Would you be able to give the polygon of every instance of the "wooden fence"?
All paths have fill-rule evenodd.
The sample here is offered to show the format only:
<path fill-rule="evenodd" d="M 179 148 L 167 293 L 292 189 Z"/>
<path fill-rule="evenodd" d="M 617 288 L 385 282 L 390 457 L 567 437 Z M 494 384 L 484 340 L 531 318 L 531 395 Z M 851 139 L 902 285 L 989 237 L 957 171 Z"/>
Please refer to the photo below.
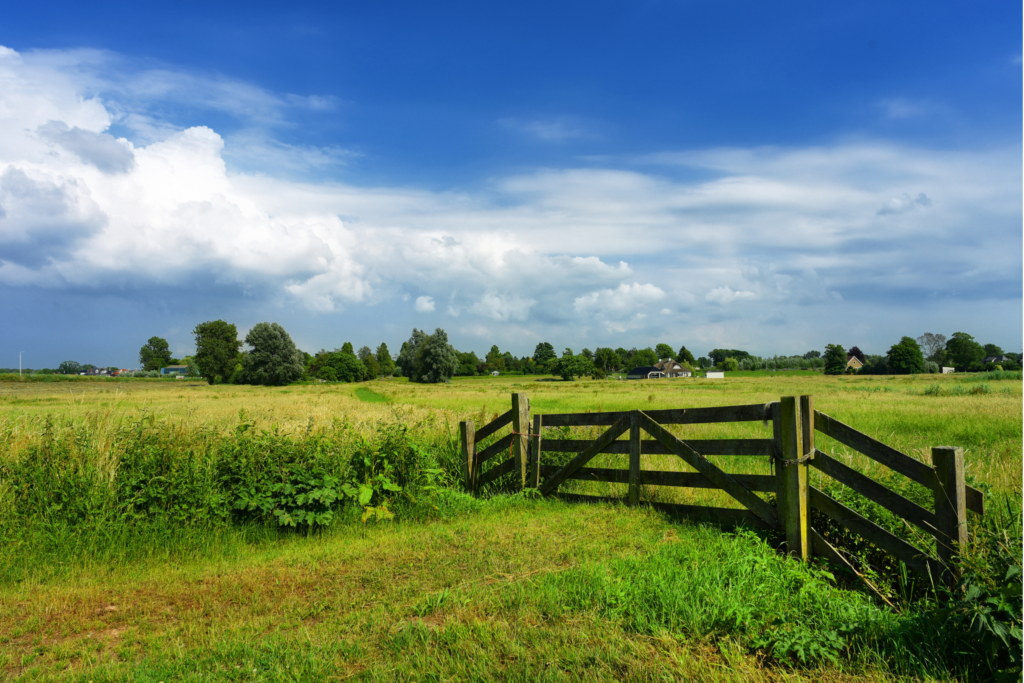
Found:
<path fill-rule="evenodd" d="M 668 504 L 651 505 L 682 515 L 729 524 L 748 524 L 784 533 L 788 553 L 805 560 L 815 554 L 853 570 L 853 566 L 810 525 L 809 509 L 817 510 L 837 524 L 867 540 L 920 574 L 949 582 L 955 580 L 951 559 L 967 538 L 966 512 L 984 513 L 983 493 L 965 484 L 963 450 L 957 447 L 932 448 L 932 467 L 814 409 L 812 396 L 782 397 L 780 401 L 764 404 L 685 409 L 532 415 L 526 395 L 512 394 L 512 409 L 477 431 L 472 420 L 459 423 L 465 486 L 470 493 L 511 473 L 515 488 L 534 487 L 545 495 L 555 494 L 564 481 L 579 480 L 628 484 L 627 503 L 638 505 L 641 485 L 721 489 L 742 505 L 742 509 Z M 936 538 L 937 559 L 808 484 L 808 467 L 813 467 Z M 933 491 L 933 510 L 928 510 L 814 447 L 817 431 Z M 664 425 L 751 422 L 771 422 L 772 439 L 735 439 L 681 440 Z M 706 458 L 719 455 L 770 457 L 774 462 L 774 475 L 729 474 Z M 648 471 L 641 468 L 641 454 L 675 454 L 691 467 L 693 472 Z M 542 429 L 581 426 L 607 427 L 595 440 L 543 440 Z M 585 465 L 600 453 L 629 454 L 629 469 L 592 468 Z M 563 466 L 544 465 L 544 452 L 577 453 L 571 461 Z M 510 426 L 510 431 L 479 451 L 476 446 Z M 562 494 L 563 499 L 603 500 L 599 497 Z M 774 507 L 756 493 L 775 493 Z M 640 439 L 645 431 L 654 441 Z"/>

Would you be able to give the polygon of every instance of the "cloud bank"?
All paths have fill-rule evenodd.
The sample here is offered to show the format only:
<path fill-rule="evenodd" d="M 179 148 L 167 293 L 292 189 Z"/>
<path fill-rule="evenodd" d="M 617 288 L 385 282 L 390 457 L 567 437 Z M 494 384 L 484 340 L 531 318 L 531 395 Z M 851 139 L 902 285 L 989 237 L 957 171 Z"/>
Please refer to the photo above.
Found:
<path fill-rule="evenodd" d="M 194 287 L 196 282 L 322 316 L 386 304 L 391 318 L 422 319 L 477 337 L 497 336 L 524 345 L 558 333 L 611 344 L 683 333 L 709 343 L 752 344 L 774 334 L 779 320 L 799 320 L 805 331 L 845 301 L 888 310 L 908 310 L 948 302 L 1010 302 L 1019 312 L 1021 293 L 1021 172 L 1018 149 L 928 150 L 872 140 L 808 148 L 709 149 L 650 154 L 587 168 L 546 168 L 493 178 L 470 190 L 449 192 L 286 179 L 274 170 L 321 168 L 355 159 L 346 149 L 294 147 L 273 136 L 293 108 L 332 108 L 336 100 L 275 94 L 225 79 L 155 68 L 130 71 L 112 54 L 89 52 L 26 53 L 0 48 L 0 286 L 86 292 L 105 288 Z M 248 127 L 226 138 L 207 125 L 185 125 L 161 116 L 161 103 L 174 98 L 238 116 Z M 576 134 L 565 123 L 526 125 L 511 118 L 505 123 L 552 141 Z"/>

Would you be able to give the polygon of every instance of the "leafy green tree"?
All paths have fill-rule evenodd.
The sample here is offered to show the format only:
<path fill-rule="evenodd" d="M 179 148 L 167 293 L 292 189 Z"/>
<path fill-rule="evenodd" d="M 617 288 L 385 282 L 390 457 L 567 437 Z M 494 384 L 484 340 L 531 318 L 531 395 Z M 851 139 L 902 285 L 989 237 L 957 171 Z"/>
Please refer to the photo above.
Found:
<path fill-rule="evenodd" d="M 828 375 L 840 375 L 845 372 L 847 364 L 847 357 L 845 349 L 842 345 L 834 344 L 827 344 L 824 355 L 825 365 L 824 373 Z"/>
<path fill-rule="evenodd" d="M 172 355 L 167 340 L 156 336 L 150 338 L 146 344 L 141 347 L 139 354 L 139 360 L 142 365 L 144 370 L 158 370 L 172 364 Z"/>
<path fill-rule="evenodd" d="M 326 379 L 332 381 L 357 382 L 366 379 L 366 366 L 352 353 L 345 352 L 341 348 L 331 352 L 320 350 L 310 367 L 310 373 L 321 379 Z M 325 374 L 324 368 L 331 368 L 331 372 Z"/>
<path fill-rule="evenodd" d="M 555 373 L 562 377 L 563 380 L 570 381 L 575 378 L 594 373 L 594 365 L 592 361 L 581 354 L 579 355 L 566 354 L 557 360 Z"/>
<path fill-rule="evenodd" d="M 326 365 L 318 369 L 316 375 L 317 377 L 326 381 L 338 381 L 337 372 L 333 366 Z"/>
<path fill-rule="evenodd" d="M 652 366 L 659 361 L 658 355 L 649 347 L 635 352 L 631 360 L 633 367 L 639 367 Z"/>
<path fill-rule="evenodd" d="M 594 353 L 588 348 L 584 348 L 579 355 L 583 357 L 592 362 L 594 357 Z"/>
<path fill-rule="evenodd" d="M 847 357 L 854 357 L 858 359 L 862 364 L 866 363 L 866 358 L 864 353 L 860 350 L 858 346 L 855 346 L 850 348 L 847 352 Z"/>
<path fill-rule="evenodd" d="M 57 373 L 65 375 L 73 375 L 78 373 L 82 366 L 77 361 L 64 361 L 58 366 Z"/>
<path fill-rule="evenodd" d="M 541 342 L 536 345 L 534 354 L 533 355 L 533 360 L 541 367 L 545 366 L 548 362 L 557 357 L 553 346 L 549 343 L 545 342 Z"/>
<path fill-rule="evenodd" d="M 481 364 L 480 359 L 476 356 L 475 352 L 458 352 L 459 364 L 459 368 L 456 373 L 457 376 L 476 376 L 478 373 L 478 368 Z"/>
<path fill-rule="evenodd" d="M 816 350 L 811 350 L 804 354 L 803 354 L 802 358 L 806 360 L 816 359 L 821 358 L 822 354 Z"/>
<path fill-rule="evenodd" d="M 724 360 L 721 365 L 725 371 L 734 372 L 738 371 L 739 367 L 739 363 L 736 358 L 729 357 Z"/>
<path fill-rule="evenodd" d="M 927 359 L 940 363 L 944 361 L 944 350 L 947 339 L 944 334 L 935 334 L 926 332 L 917 338 L 918 345 Z"/>
<path fill-rule="evenodd" d="M 459 359 L 456 351 L 453 346 L 449 343 L 447 334 L 443 329 L 438 328 L 423 343 L 419 345 L 416 366 L 416 375 L 410 378 L 416 381 L 426 383 L 438 383 L 448 381 L 454 374 L 459 366 Z"/>
<path fill-rule="evenodd" d="M 606 372 L 616 369 L 620 366 L 621 360 L 617 354 L 611 348 L 605 347 L 599 347 L 595 352 L 593 361 L 595 366 Z"/>
<path fill-rule="evenodd" d="M 658 343 L 654 349 L 656 354 L 660 360 L 675 359 L 675 355 L 671 346 L 663 343 Z"/>
<path fill-rule="evenodd" d="M 697 359 L 697 363 L 698 367 L 702 368 L 707 368 L 711 366 L 711 361 L 708 357 L 702 356 Z"/>
<path fill-rule="evenodd" d="M 376 358 L 380 371 L 380 376 L 389 377 L 394 374 L 395 366 L 395 362 L 388 349 L 386 343 L 381 343 L 376 350 Z"/>
<path fill-rule="evenodd" d="M 889 371 L 893 374 L 919 374 L 924 372 L 924 357 L 916 340 L 905 335 L 901 341 L 890 348 L 887 354 L 887 364 Z"/>
<path fill-rule="evenodd" d="M 735 358 L 739 361 L 750 357 L 749 353 L 745 351 L 734 349 L 715 349 L 708 353 L 708 356 L 715 365 L 720 365 L 726 358 L 731 357 Z"/>
<path fill-rule="evenodd" d="M 986 357 L 993 356 L 997 356 L 1004 355 L 1003 349 L 997 345 L 993 344 L 985 344 L 983 348 Z"/>
<path fill-rule="evenodd" d="M 377 379 L 380 375 L 380 367 L 374 355 L 371 353 L 362 358 L 361 362 L 363 363 L 365 369 L 364 373 L 364 377 L 369 380 Z"/>
<path fill-rule="evenodd" d="M 417 359 L 420 345 L 426 341 L 428 336 L 425 332 L 414 328 L 409 340 L 402 345 L 399 356 L 396 362 L 396 366 L 401 370 L 401 376 L 409 377 L 411 379 L 415 376 Z"/>
<path fill-rule="evenodd" d="M 685 346 L 681 346 L 679 351 L 675 358 L 678 362 L 687 364 L 691 366 L 695 365 L 696 361 L 693 355 Z"/>
<path fill-rule="evenodd" d="M 194 356 L 186 356 L 185 361 L 186 366 L 187 364 L 186 377 L 200 377 L 201 373 L 195 361 Z"/>
<path fill-rule="evenodd" d="M 970 334 L 956 331 L 946 343 L 947 358 L 953 365 L 958 372 L 970 370 L 974 365 L 979 364 L 985 358 L 985 350 Z"/>
<path fill-rule="evenodd" d="M 202 322 L 193 329 L 197 351 L 194 357 L 202 377 L 212 384 L 219 378 L 224 382 L 228 382 L 236 369 L 237 359 L 242 343 L 237 337 L 237 327 L 222 320 Z"/>
<path fill-rule="evenodd" d="M 354 347 L 351 342 L 344 342 L 339 352 L 355 355 Z"/>
<path fill-rule="evenodd" d="M 504 372 L 506 369 L 506 363 L 504 358 L 497 345 L 493 345 L 485 357 L 485 362 L 489 371 L 494 372 L 492 371 Z"/>
<path fill-rule="evenodd" d="M 295 381 L 301 377 L 304 367 L 304 359 L 291 338 L 282 326 L 277 323 L 262 322 L 253 326 L 245 338 L 245 344 L 251 347 L 251 351 L 247 354 L 243 363 L 242 381 L 248 384 L 272 386 L 280 386 Z"/>
<path fill-rule="evenodd" d="M 363 345 L 356 353 L 357 357 L 362 361 L 373 354 L 369 346 Z"/>

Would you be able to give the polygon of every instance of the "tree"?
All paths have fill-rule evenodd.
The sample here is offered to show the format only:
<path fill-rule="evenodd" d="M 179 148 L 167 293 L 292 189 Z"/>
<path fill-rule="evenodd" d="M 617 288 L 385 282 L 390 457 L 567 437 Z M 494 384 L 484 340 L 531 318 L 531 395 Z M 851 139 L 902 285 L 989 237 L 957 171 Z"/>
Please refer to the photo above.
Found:
<path fill-rule="evenodd" d="M 706 357 L 702 356 L 702 357 L 698 358 L 696 362 L 700 368 L 705 368 L 710 367 L 711 363 L 710 359 Z"/>
<path fill-rule="evenodd" d="M 69 360 L 61 363 L 58 367 L 57 373 L 65 375 L 72 375 L 77 374 L 82 366 L 78 362 Z"/>
<path fill-rule="evenodd" d="M 490 351 L 486 354 L 485 361 L 488 370 L 492 372 L 494 371 L 503 372 L 506 370 L 506 363 L 504 358 L 497 345 L 492 345 Z"/>
<path fill-rule="evenodd" d="M 332 381 L 358 382 L 366 378 L 366 366 L 352 353 L 345 352 L 341 348 L 331 352 L 321 350 L 310 365 L 309 372 L 319 378 Z"/>
<path fill-rule="evenodd" d="M 553 346 L 549 343 L 545 342 L 541 342 L 536 345 L 533 359 L 538 365 L 542 367 L 550 361 L 557 357 Z"/>
<path fill-rule="evenodd" d="M 723 369 L 730 372 L 734 372 L 738 371 L 739 367 L 739 362 L 735 358 L 729 357 L 724 360 L 721 365 Z"/>
<path fill-rule="evenodd" d="M 345 353 L 355 355 L 354 348 L 351 342 L 344 342 L 340 350 L 341 353 Z"/>
<path fill-rule="evenodd" d="M 843 346 L 836 344 L 827 344 L 824 355 L 825 365 L 824 373 L 828 375 L 839 375 L 845 372 L 847 365 L 847 357 L 846 352 Z"/>
<path fill-rule="evenodd" d="M 939 360 L 946 344 L 946 337 L 942 334 L 935 334 L 926 332 L 917 338 L 919 346 L 926 357 L 931 360 Z"/>
<path fill-rule="evenodd" d="M 262 322 L 253 326 L 245 338 L 245 344 L 251 347 L 251 351 L 247 354 L 243 363 L 242 382 L 249 384 L 272 386 L 279 386 L 295 381 L 301 377 L 304 367 L 304 359 L 288 333 L 277 323 Z"/>
<path fill-rule="evenodd" d="M 856 357 L 863 365 L 866 361 L 864 353 L 856 346 L 850 348 L 847 352 L 847 357 Z"/>
<path fill-rule="evenodd" d="M 685 346 L 681 346 L 678 353 L 675 358 L 678 362 L 682 363 L 686 363 L 692 366 L 696 363 L 693 355 Z"/>
<path fill-rule="evenodd" d="M 593 362 L 582 355 L 577 355 L 567 354 L 558 359 L 554 373 L 561 376 L 563 380 L 570 381 L 577 377 L 593 373 L 594 369 Z"/>
<path fill-rule="evenodd" d="M 731 357 L 735 358 L 739 361 L 750 357 L 749 353 L 745 351 L 734 349 L 715 349 L 708 353 L 708 356 L 715 365 L 720 365 L 726 358 Z"/>
<path fill-rule="evenodd" d="M 438 383 L 448 381 L 459 367 L 459 361 L 457 353 L 449 342 L 446 332 L 438 327 L 433 334 L 426 338 L 419 346 L 416 367 L 416 374 L 410 379 L 425 383 Z"/>
<path fill-rule="evenodd" d="M 361 362 L 363 363 L 365 371 L 364 372 L 364 377 L 370 380 L 377 379 L 380 375 L 380 367 L 374 355 L 371 353 L 362 358 Z"/>
<path fill-rule="evenodd" d="M 812 350 L 805 353 L 802 357 L 803 359 L 808 360 L 814 359 L 821 358 L 822 353 L 816 350 Z"/>
<path fill-rule="evenodd" d="M 594 357 L 593 352 L 588 348 L 584 348 L 579 355 L 588 360 L 592 362 Z"/>
<path fill-rule="evenodd" d="M 201 375 L 200 371 L 197 365 L 193 356 L 186 356 L 185 361 L 187 366 L 186 375 L 188 377 L 200 377 Z"/>
<path fill-rule="evenodd" d="M 458 376 L 475 376 L 479 373 L 477 367 L 481 365 L 481 362 L 474 352 L 471 351 L 466 353 L 458 352 L 459 364 L 459 369 L 454 373 Z"/>
<path fill-rule="evenodd" d="M 386 343 L 382 343 L 377 347 L 376 354 L 376 358 L 380 371 L 380 375 L 389 377 L 393 376 L 395 368 L 395 362 L 391 356 Z"/>
<path fill-rule="evenodd" d="M 167 340 L 156 336 L 150 338 L 146 344 L 141 347 L 139 354 L 139 360 L 144 370 L 158 370 L 171 364 L 172 356 Z"/>
<path fill-rule="evenodd" d="M 619 367 L 621 363 L 621 359 L 611 348 L 603 347 L 599 347 L 595 352 L 593 361 L 595 366 L 606 372 L 613 370 Z"/>
<path fill-rule="evenodd" d="M 396 365 L 401 371 L 402 376 L 413 378 L 415 374 L 417 359 L 420 345 L 426 341 L 428 336 L 425 332 L 414 328 L 409 340 L 402 345 Z"/>
<path fill-rule="evenodd" d="M 667 344 L 659 343 L 654 349 L 656 354 L 660 360 L 670 359 L 674 359 L 675 354 L 674 353 L 672 347 Z"/>
<path fill-rule="evenodd" d="M 984 347 L 985 357 L 995 356 L 999 356 L 1004 355 L 1003 349 L 997 345 L 993 344 L 985 344 Z"/>
<path fill-rule="evenodd" d="M 973 364 L 979 364 L 985 358 L 985 350 L 970 334 L 956 331 L 946 343 L 946 350 L 949 361 L 953 363 L 956 370 L 960 372 L 969 370 Z"/>
<path fill-rule="evenodd" d="M 918 343 L 912 337 L 903 336 L 900 342 L 890 348 L 887 354 L 887 364 L 889 371 L 893 374 L 918 374 L 924 372 L 924 358 Z"/>
<path fill-rule="evenodd" d="M 634 367 L 652 366 L 660 360 L 657 355 L 653 350 L 648 347 L 633 354 L 631 361 Z"/>
<path fill-rule="evenodd" d="M 360 361 L 364 361 L 368 357 L 374 355 L 369 346 L 364 345 L 364 346 L 360 348 L 356 354 Z"/>
<path fill-rule="evenodd" d="M 212 385 L 219 376 L 223 383 L 229 381 L 236 367 L 238 354 L 243 343 L 238 340 L 236 326 L 221 320 L 203 322 L 196 326 L 193 331 L 197 351 L 194 357 L 202 377 Z"/>

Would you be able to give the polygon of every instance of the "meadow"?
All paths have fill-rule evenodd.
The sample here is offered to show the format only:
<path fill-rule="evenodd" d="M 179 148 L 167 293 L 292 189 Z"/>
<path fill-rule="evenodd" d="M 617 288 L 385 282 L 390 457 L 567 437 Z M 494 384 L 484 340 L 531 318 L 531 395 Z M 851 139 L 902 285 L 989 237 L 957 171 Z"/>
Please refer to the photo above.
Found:
<path fill-rule="evenodd" d="M 316 384 L 269 388 L 199 383 L 187 380 L 0 381 L 0 672 L 24 680 L 443 680 L 942 680 L 992 677 L 999 673 L 957 655 L 952 631 L 923 600 L 897 600 L 908 586 L 890 581 L 894 610 L 818 564 L 806 567 L 781 557 L 764 537 L 669 519 L 643 507 L 575 505 L 511 492 L 501 481 L 478 500 L 459 493 L 458 421 L 472 418 L 479 428 L 509 408 L 511 392 L 526 393 L 535 414 L 768 403 L 784 395 L 813 394 L 816 408 L 926 462 L 932 445 L 963 446 L 970 480 L 987 491 L 986 551 L 1020 549 L 1022 381 L 988 376 L 827 377 L 811 372 L 750 373 L 722 380 L 551 382 L 532 377 L 466 378 L 444 385 L 417 385 L 396 379 L 357 384 Z M 676 428 L 683 438 L 765 438 L 771 426 L 747 423 Z M 649 500 L 736 506 L 719 491 L 652 488 L 643 494 Z M 822 437 L 817 446 L 888 483 L 878 466 Z M 715 460 L 730 472 L 769 473 L 767 459 L 720 457 Z M 623 485 L 571 482 L 566 491 L 622 496 Z M 684 469 L 672 456 L 645 455 L 645 468 Z M 625 467 L 625 456 L 603 455 L 594 465 Z M 545 434 L 545 438 L 585 437 L 590 431 Z"/>

